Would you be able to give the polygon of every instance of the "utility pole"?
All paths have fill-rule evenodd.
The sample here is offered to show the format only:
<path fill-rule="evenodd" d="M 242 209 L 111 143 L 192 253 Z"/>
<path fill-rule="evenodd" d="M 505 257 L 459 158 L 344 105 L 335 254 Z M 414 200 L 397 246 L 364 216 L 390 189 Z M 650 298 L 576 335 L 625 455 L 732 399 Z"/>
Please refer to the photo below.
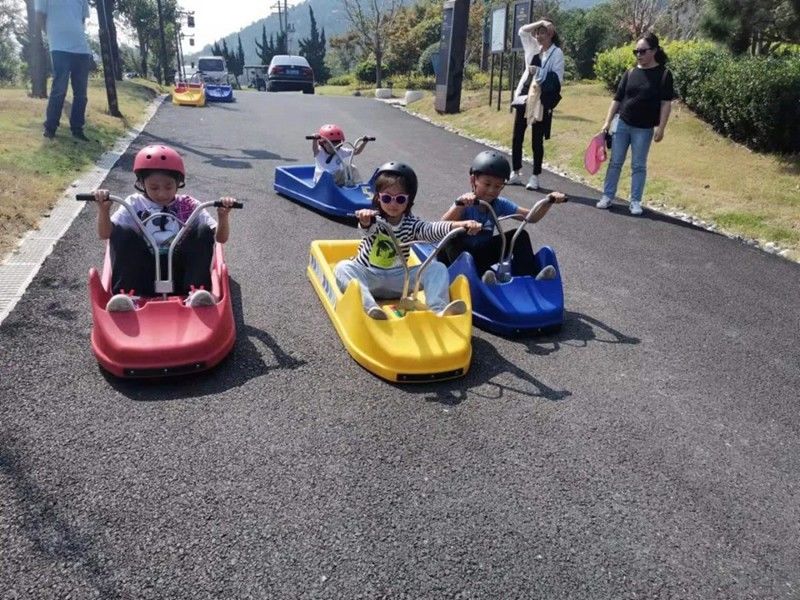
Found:
<path fill-rule="evenodd" d="M 167 64 L 166 44 L 163 17 L 162 4 L 161 0 L 157 0 L 157 6 L 159 26 L 161 50 L 161 56 L 160 83 L 163 85 L 167 83 L 167 78 L 166 74 Z"/>

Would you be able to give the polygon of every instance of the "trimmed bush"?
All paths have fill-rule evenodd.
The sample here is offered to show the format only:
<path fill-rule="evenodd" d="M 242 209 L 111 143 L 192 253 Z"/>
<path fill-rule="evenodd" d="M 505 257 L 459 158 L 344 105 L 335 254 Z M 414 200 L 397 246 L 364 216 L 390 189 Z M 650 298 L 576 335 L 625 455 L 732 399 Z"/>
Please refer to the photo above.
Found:
<path fill-rule="evenodd" d="M 360 82 L 369 83 L 376 83 L 376 61 L 372 58 L 368 58 L 357 65 L 354 70 L 354 74 Z"/>
<path fill-rule="evenodd" d="M 429 76 L 414 72 L 408 74 L 393 76 L 393 81 L 394 87 L 417 90 L 435 90 L 435 80 L 433 76 Z"/>
<path fill-rule="evenodd" d="M 332 77 L 327 81 L 327 85 L 336 86 L 348 86 L 352 85 L 353 81 L 353 77 L 349 74 L 345 74 L 334 77 Z"/>
<path fill-rule="evenodd" d="M 434 76 L 433 57 L 439 55 L 441 43 L 438 41 L 429 45 L 421 54 L 418 63 L 418 71 L 424 75 L 429 76 Z"/>
<path fill-rule="evenodd" d="M 664 48 L 670 60 L 668 65 L 674 76 L 675 91 L 689 107 L 721 133 L 756 150 L 784 152 L 796 152 L 800 150 L 800 57 L 789 55 L 785 57 L 735 57 L 710 42 L 687 42 L 664 42 Z M 595 72 L 610 90 L 615 90 L 624 72 L 636 63 L 631 51 L 633 44 L 601 53 L 597 56 Z"/>

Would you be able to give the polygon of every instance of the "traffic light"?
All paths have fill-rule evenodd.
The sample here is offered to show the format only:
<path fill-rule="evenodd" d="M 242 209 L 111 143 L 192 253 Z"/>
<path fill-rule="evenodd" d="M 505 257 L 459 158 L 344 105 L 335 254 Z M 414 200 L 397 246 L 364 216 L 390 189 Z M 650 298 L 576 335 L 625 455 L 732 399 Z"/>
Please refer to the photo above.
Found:
<path fill-rule="evenodd" d="M 195 27 L 195 22 L 194 15 L 190 14 L 187 17 L 187 25 L 190 29 Z"/>

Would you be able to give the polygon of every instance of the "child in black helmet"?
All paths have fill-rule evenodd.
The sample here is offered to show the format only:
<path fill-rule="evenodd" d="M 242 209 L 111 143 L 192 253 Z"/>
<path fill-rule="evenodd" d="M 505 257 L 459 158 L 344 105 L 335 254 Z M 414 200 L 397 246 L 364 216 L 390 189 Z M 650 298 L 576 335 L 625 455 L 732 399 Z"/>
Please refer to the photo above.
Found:
<path fill-rule="evenodd" d="M 372 319 L 386 320 L 388 316 L 374 298 L 398 298 L 402 293 L 405 275 L 401 261 L 408 261 L 409 248 L 404 246 L 399 254 L 392 240 L 381 228 L 374 224 L 375 217 L 380 216 L 391 226 L 395 236 L 401 244 L 418 240 L 432 242 L 440 241 L 455 227 L 464 227 L 470 233 L 477 233 L 481 227 L 476 221 L 446 222 L 429 222 L 416 218 L 411 212 L 418 186 L 417 176 L 411 167 L 403 163 L 389 162 L 381 166 L 376 173 L 374 187 L 373 208 L 355 211 L 361 229 L 365 232 L 355 258 L 338 262 L 333 270 L 338 284 L 343 292 L 350 281 L 354 279 L 360 282 L 364 309 Z M 449 301 L 449 281 L 446 268 L 440 263 L 433 262 L 422 274 L 421 281 L 429 308 L 440 316 L 463 314 L 467 305 L 460 299 Z M 412 267 L 411 276 L 413 281 L 414 272 L 418 267 Z"/>
<path fill-rule="evenodd" d="M 499 195 L 510 175 L 511 169 L 507 159 L 497 151 L 489 150 L 477 154 L 470 168 L 470 180 L 472 191 L 461 195 L 443 216 L 442 220 L 455 220 L 470 219 L 482 223 L 484 229 L 478 234 L 467 238 L 463 236 L 452 241 L 439 256 L 448 266 L 464 251 L 470 252 L 475 260 L 476 267 L 484 282 L 491 284 L 497 282 L 496 275 L 491 266 L 499 261 L 502 244 L 500 235 L 505 235 L 509 244 L 514 231 L 494 235 L 494 223 L 488 211 L 477 202 L 481 200 L 490 203 L 498 217 L 513 215 L 523 218 L 530 212 L 528 208 L 520 207 L 510 200 Z M 512 259 L 512 274 L 517 275 L 529 275 L 541 279 L 556 278 L 556 272 L 552 265 L 540 270 L 535 257 L 527 231 L 522 231 L 516 242 Z M 547 195 L 549 202 L 541 206 L 531 217 L 530 222 L 537 222 L 544 217 L 552 204 L 566 202 L 566 197 L 563 193 L 554 191 Z"/>

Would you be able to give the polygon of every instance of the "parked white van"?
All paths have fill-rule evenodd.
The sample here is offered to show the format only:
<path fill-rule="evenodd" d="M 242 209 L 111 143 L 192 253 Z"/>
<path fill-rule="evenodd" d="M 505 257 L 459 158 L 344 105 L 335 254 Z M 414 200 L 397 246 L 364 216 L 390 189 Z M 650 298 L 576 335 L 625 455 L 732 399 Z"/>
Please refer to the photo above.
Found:
<path fill-rule="evenodd" d="M 197 71 L 202 74 L 204 81 L 211 83 L 215 83 L 228 84 L 228 73 L 224 58 L 219 56 L 204 56 L 198 58 L 197 65 Z"/>

